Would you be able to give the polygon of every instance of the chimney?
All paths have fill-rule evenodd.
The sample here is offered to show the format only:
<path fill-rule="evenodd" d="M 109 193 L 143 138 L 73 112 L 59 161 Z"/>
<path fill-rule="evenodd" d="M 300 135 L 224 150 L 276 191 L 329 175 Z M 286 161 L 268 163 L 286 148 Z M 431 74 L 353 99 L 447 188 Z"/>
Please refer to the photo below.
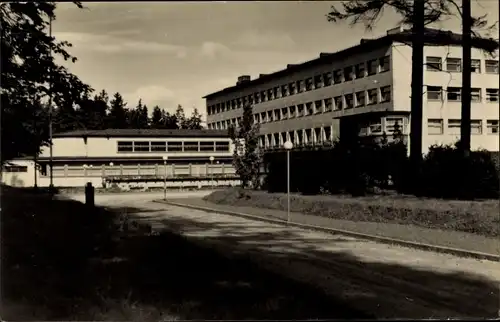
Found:
<path fill-rule="evenodd" d="M 252 81 L 251 80 L 251 76 L 247 75 L 243 75 L 238 77 L 236 85 L 238 85 Z"/>

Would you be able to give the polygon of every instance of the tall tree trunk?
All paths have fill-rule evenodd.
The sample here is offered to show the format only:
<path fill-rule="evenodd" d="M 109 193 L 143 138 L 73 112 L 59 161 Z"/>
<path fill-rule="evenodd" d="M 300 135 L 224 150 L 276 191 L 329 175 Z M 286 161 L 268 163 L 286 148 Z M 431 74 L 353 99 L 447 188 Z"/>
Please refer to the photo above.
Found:
<path fill-rule="evenodd" d="M 471 26 L 472 21 L 471 16 L 471 4 L 470 0 L 462 0 L 462 47 L 463 51 L 462 83 L 461 116 L 461 124 L 460 147 L 462 150 L 464 156 L 468 156 L 470 152 L 471 136 Z"/>
<path fill-rule="evenodd" d="M 410 160 L 412 168 L 411 170 L 414 175 L 418 176 L 418 171 L 422 158 L 422 147 L 423 101 L 423 78 L 424 58 L 424 39 L 425 35 L 424 14 L 424 0 L 414 0 L 414 9 L 412 32 L 412 73 L 411 96 L 411 109 L 410 132 Z M 417 179 L 418 177 L 413 178 Z"/>

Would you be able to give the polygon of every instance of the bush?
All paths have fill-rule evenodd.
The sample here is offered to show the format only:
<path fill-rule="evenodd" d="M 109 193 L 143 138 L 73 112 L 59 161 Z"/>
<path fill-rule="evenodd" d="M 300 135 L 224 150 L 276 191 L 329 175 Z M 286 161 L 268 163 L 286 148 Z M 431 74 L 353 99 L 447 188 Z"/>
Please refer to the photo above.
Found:
<path fill-rule="evenodd" d="M 382 189 L 394 189 L 401 193 L 432 197 L 458 199 L 499 198 L 499 178 L 500 168 L 499 155 L 483 150 L 471 152 L 469 157 L 464 157 L 457 146 L 432 146 L 421 165 L 411 165 L 407 156 L 406 143 L 398 139 L 388 143 L 384 136 L 379 143 L 373 139 L 335 142 L 331 148 L 311 148 L 303 150 L 295 150 L 291 152 L 291 192 L 300 192 L 305 195 L 314 195 L 327 192 L 334 194 L 348 193 L 354 196 L 363 196 Z M 286 151 L 265 153 L 264 160 L 267 169 L 266 184 L 268 192 L 286 192 Z"/>
<path fill-rule="evenodd" d="M 291 191 L 311 195 L 326 191 L 334 194 L 347 192 L 357 196 L 364 195 L 375 188 L 387 188 L 389 179 L 399 184 L 406 159 L 406 145 L 400 141 L 392 142 L 377 142 L 368 138 L 368 140 L 342 141 L 335 142 L 331 147 L 311 148 L 292 151 L 290 155 L 291 175 Z M 267 170 L 266 187 L 269 192 L 286 192 L 286 151 L 269 152 L 264 155 L 264 162 Z"/>
<path fill-rule="evenodd" d="M 498 198 L 499 194 L 499 179 L 498 172 L 489 152 L 483 150 L 475 151 L 471 151 L 469 156 L 465 157 L 457 146 L 444 145 L 434 145 L 430 149 L 422 164 L 422 169 L 420 187 L 426 196 L 445 198 L 472 199 L 479 198 Z"/>

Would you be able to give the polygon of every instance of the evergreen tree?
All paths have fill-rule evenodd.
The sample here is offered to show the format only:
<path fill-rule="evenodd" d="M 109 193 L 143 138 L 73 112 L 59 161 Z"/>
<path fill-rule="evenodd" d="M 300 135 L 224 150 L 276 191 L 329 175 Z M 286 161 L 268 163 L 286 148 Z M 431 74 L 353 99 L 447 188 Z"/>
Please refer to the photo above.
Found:
<path fill-rule="evenodd" d="M 107 116 L 108 122 L 108 128 L 122 129 L 127 128 L 127 119 L 126 102 L 124 102 L 123 98 L 119 92 L 114 94 L 113 98 L 110 103 L 110 111 L 108 117 Z"/>
<path fill-rule="evenodd" d="M 167 129 L 179 129 L 178 125 L 178 121 L 176 116 L 175 114 L 171 114 L 168 112 L 164 110 L 162 110 L 162 128 Z"/>
<path fill-rule="evenodd" d="M 201 124 L 202 123 L 201 116 L 201 115 L 197 109 L 195 107 L 190 117 L 186 120 L 186 124 L 185 125 L 187 129 L 201 129 L 203 128 Z"/>
<path fill-rule="evenodd" d="M 104 89 L 97 95 L 95 95 L 92 104 L 92 109 L 91 113 L 93 122 L 93 126 L 92 129 L 101 130 L 107 128 L 107 117 L 109 108 L 108 103 L 109 105 L 109 98 L 107 93 Z"/>
<path fill-rule="evenodd" d="M 235 149 L 233 156 L 233 164 L 240 179 L 243 188 L 252 187 L 257 189 L 260 185 L 260 174 L 261 156 L 258 147 L 258 137 L 259 129 L 258 125 L 254 125 L 253 110 L 252 105 L 248 104 L 243 107 L 243 116 L 238 128 L 231 126 L 229 129 L 229 134 L 233 142 Z"/>
<path fill-rule="evenodd" d="M 139 129 L 148 129 L 150 126 L 150 121 L 148 113 L 148 107 L 145 105 L 143 105 L 141 109 L 137 111 L 138 115 L 138 123 Z"/>
<path fill-rule="evenodd" d="M 183 107 L 179 104 L 177 107 L 175 114 L 175 116 L 177 124 L 177 128 L 180 129 L 186 129 L 187 127 L 186 119 L 185 114 Z"/>
<path fill-rule="evenodd" d="M 159 106 L 155 106 L 153 109 L 151 120 L 151 128 L 155 129 L 159 129 L 163 128 L 163 124 L 162 120 L 163 116 L 163 112 L 160 108 Z"/>

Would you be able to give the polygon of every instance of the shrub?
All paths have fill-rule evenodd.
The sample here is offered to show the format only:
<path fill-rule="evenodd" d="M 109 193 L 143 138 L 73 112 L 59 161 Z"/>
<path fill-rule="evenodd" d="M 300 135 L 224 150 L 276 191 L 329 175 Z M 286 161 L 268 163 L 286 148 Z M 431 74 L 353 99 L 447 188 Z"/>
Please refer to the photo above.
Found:
<path fill-rule="evenodd" d="M 387 188 L 389 175 L 395 183 L 400 183 L 406 159 L 406 146 L 403 141 L 385 142 L 378 142 L 370 138 L 362 140 L 358 139 L 354 140 L 340 141 L 335 142 L 329 147 L 318 148 L 296 149 L 291 152 L 291 191 L 311 195 L 327 191 L 334 194 L 347 192 L 357 196 L 364 195 L 378 187 Z M 286 152 L 282 151 L 269 152 L 264 155 L 264 162 L 267 170 L 266 181 L 266 187 L 269 192 L 286 192 Z"/>
<path fill-rule="evenodd" d="M 420 186 L 423 194 L 433 197 L 446 198 L 470 199 L 481 198 L 498 198 L 499 192 L 499 178 L 495 164 L 492 159 L 490 152 L 482 150 L 476 151 L 471 151 L 468 157 L 464 156 L 456 144 L 455 146 L 445 145 L 435 145 L 430 148 L 429 152 L 423 161 Z"/>

